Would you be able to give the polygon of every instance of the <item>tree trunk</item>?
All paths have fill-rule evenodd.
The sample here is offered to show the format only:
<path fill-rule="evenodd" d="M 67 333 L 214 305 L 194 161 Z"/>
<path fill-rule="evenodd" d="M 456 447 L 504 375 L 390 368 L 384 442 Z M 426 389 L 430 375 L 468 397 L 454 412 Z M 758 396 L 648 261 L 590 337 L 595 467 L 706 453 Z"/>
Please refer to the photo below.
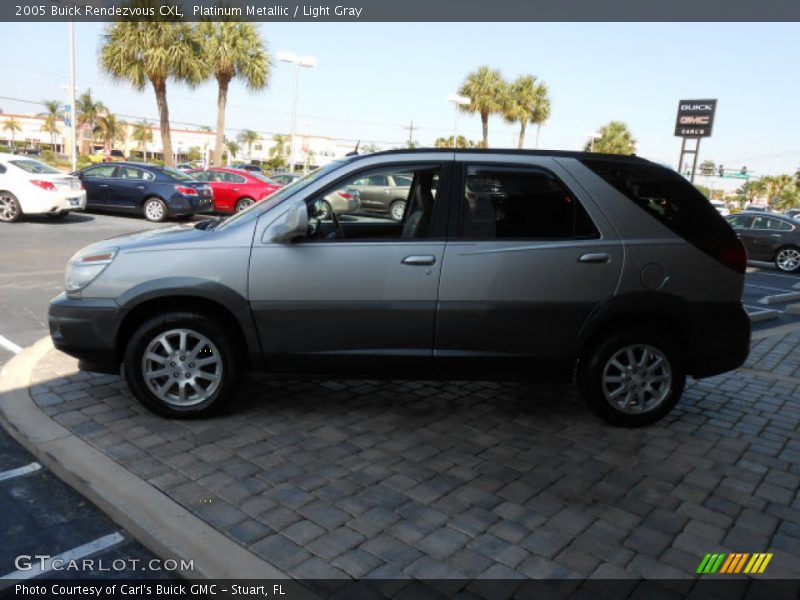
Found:
<path fill-rule="evenodd" d="M 527 124 L 527 120 L 523 119 L 520 122 L 520 129 L 518 145 L 518 150 L 523 148 Z"/>
<path fill-rule="evenodd" d="M 222 76 L 218 78 L 218 108 L 216 128 L 215 148 L 212 163 L 217 166 L 222 166 L 222 158 L 224 138 L 225 115 L 226 109 L 228 88 L 231 77 Z"/>
<path fill-rule="evenodd" d="M 484 148 L 489 148 L 488 135 L 488 123 L 489 113 L 483 112 L 481 114 L 483 140 L 484 144 Z"/>
<path fill-rule="evenodd" d="M 156 96 L 160 119 L 160 130 L 162 139 L 163 159 L 166 166 L 173 167 L 175 163 L 172 150 L 171 137 L 169 122 L 169 113 L 166 94 L 166 81 L 152 81 L 152 83 Z"/>

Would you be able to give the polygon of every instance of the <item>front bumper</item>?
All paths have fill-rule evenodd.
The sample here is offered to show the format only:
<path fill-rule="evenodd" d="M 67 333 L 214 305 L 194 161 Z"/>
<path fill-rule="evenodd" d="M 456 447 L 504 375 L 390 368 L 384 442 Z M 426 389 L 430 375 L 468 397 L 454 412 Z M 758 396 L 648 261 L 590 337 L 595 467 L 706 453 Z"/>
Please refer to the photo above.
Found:
<path fill-rule="evenodd" d="M 119 373 L 120 361 L 116 352 L 115 343 L 119 322 L 119 307 L 115 301 L 107 299 L 70 299 L 63 293 L 51 300 L 48 318 L 51 337 L 56 348 L 65 353 L 77 358 L 83 363 L 81 367 L 90 370 L 111 373 Z"/>
<path fill-rule="evenodd" d="M 692 306 L 688 312 L 687 373 L 697 378 L 707 377 L 733 370 L 741 366 L 749 355 L 751 334 L 750 321 L 746 311 L 740 302 L 734 303 L 715 303 Z"/>

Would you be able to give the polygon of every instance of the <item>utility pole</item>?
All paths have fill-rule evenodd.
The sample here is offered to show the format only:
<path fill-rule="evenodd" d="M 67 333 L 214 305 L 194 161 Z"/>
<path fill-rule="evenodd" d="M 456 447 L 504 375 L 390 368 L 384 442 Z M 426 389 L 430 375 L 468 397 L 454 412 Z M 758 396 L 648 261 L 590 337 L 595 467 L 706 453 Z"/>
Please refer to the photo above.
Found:
<path fill-rule="evenodd" d="M 408 143 L 408 147 L 411 148 L 413 143 L 413 134 L 414 130 L 419 128 L 415 128 L 413 124 L 413 119 L 410 123 L 410 126 L 403 128 L 409 131 Z"/>

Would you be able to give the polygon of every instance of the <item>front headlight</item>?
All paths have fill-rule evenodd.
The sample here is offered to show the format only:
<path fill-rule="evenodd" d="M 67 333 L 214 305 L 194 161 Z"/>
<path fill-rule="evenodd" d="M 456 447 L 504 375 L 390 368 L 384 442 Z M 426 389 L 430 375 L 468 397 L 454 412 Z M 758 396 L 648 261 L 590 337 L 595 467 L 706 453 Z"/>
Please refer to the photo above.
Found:
<path fill-rule="evenodd" d="M 65 286 L 67 292 L 75 292 L 84 288 L 101 274 L 114 259 L 119 249 L 112 248 L 96 251 L 83 251 L 79 252 L 71 258 L 68 264 L 65 277 Z"/>

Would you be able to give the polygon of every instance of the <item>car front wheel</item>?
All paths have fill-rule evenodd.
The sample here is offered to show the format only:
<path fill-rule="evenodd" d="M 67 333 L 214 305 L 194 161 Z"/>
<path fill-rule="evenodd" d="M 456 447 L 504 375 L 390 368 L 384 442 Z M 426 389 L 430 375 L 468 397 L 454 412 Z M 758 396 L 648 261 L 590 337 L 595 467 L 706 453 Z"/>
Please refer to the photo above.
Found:
<path fill-rule="evenodd" d="M 578 376 L 579 389 L 582 397 L 592 410 L 608 422 L 619 426 L 634 427 L 650 424 L 662 418 L 676 405 L 682 394 L 685 383 L 685 373 L 680 356 L 669 337 L 659 332 L 637 331 L 631 330 L 615 333 L 602 340 L 589 350 L 581 360 Z"/>
<path fill-rule="evenodd" d="M 794 247 L 788 246 L 779 249 L 775 257 L 775 264 L 778 269 L 784 272 L 792 273 L 800 271 L 800 249 Z"/>
<path fill-rule="evenodd" d="M 144 406 L 157 413 L 171 417 L 198 417 L 213 413 L 232 402 L 239 377 L 239 362 L 234 341 L 226 331 L 204 315 L 186 312 L 170 312 L 146 321 L 135 331 L 126 348 L 124 358 L 125 378 L 133 394 Z"/>
<path fill-rule="evenodd" d="M 240 212 L 252 206 L 256 202 L 252 198 L 246 197 L 238 200 L 235 205 L 235 212 Z"/>
<path fill-rule="evenodd" d="M 398 222 L 402 221 L 404 216 L 406 205 L 406 201 L 400 200 L 395 200 L 390 206 L 389 213 L 393 220 Z"/>

